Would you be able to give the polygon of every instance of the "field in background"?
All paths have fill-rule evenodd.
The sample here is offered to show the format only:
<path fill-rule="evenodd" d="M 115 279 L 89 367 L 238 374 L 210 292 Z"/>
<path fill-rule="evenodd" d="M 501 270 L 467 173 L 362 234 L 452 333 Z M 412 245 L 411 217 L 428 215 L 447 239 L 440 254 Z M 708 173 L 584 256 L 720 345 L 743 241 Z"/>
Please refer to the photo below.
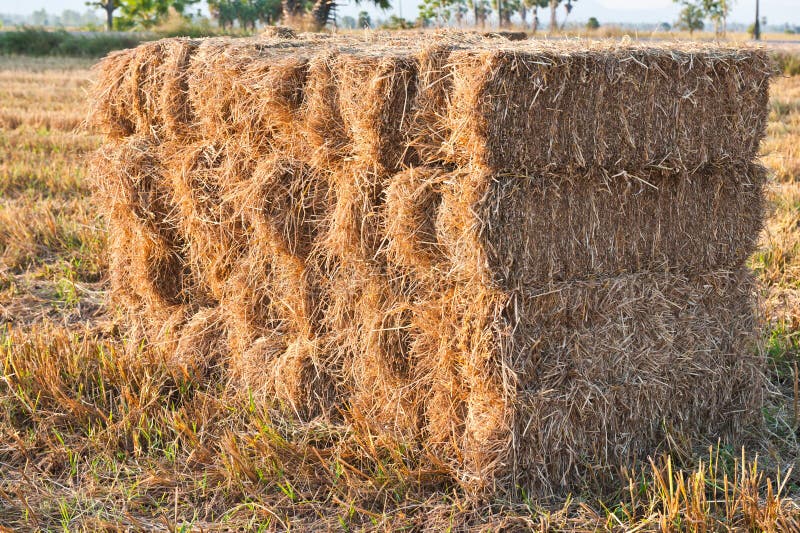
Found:
<path fill-rule="evenodd" d="M 710 444 L 711 450 L 692 450 L 675 441 L 648 465 L 631 465 L 629 482 L 620 482 L 620 493 L 599 498 L 588 491 L 553 506 L 468 503 L 452 483 L 405 451 L 367 440 L 340 446 L 346 427 L 320 427 L 312 433 L 297 434 L 290 421 L 254 407 L 246 395 L 212 379 L 199 383 L 167 371 L 163 354 L 126 345 L 116 332 L 114 310 L 105 307 L 105 234 L 91 202 L 85 160 L 100 140 L 78 129 L 84 116 L 90 62 L 74 59 L 27 59 L 0 57 L 0 432 L 0 527 L 54 529 L 243 527 L 248 529 L 325 528 L 339 529 L 421 527 L 442 530 L 488 523 L 488 527 L 614 528 L 639 526 L 646 529 L 745 527 L 754 530 L 800 527 L 800 469 L 798 365 L 800 358 L 800 77 L 776 79 L 773 88 L 768 136 L 762 158 L 774 174 L 770 197 L 771 210 L 760 248 L 750 262 L 761 278 L 766 312 L 765 339 L 772 389 L 765 412 L 766 430 L 752 435 L 745 451 Z"/>

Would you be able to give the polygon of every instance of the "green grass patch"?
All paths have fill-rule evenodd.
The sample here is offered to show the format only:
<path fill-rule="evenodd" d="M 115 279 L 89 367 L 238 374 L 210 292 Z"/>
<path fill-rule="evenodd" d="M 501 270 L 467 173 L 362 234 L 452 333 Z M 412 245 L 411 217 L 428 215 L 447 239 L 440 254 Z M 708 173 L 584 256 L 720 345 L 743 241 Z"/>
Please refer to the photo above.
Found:
<path fill-rule="evenodd" d="M 8 31 L 0 33 L 0 54 L 9 55 L 50 56 L 101 57 L 112 51 L 133 47 L 141 43 L 142 39 L 134 35 L 112 34 L 80 35 L 61 30 L 52 31 L 41 29 L 26 27 L 18 30 Z"/>

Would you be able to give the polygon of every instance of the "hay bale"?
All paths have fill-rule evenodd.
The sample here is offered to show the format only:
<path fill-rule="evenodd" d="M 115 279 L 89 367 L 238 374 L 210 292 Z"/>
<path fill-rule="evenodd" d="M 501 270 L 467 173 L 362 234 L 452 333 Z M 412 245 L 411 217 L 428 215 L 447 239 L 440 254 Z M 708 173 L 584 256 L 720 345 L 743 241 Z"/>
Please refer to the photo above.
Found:
<path fill-rule="evenodd" d="M 161 146 L 161 154 L 165 161 L 165 171 L 169 180 L 176 210 L 176 227 L 186 244 L 185 251 L 186 260 L 198 282 L 218 301 L 221 296 L 225 281 L 246 248 L 241 236 L 243 232 L 241 221 L 237 219 L 231 206 L 222 201 L 222 184 L 233 179 L 244 179 L 252 172 L 253 166 L 246 154 L 242 154 L 236 150 L 237 145 L 209 144 L 201 140 L 187 145 L 176 141 Z"/>
<path fill-rule="evenodd" d="M 158 107 L 165 134 L 174 137 L 187 137 L 197 134 L 196 129 L 192 127 L 195 120 L 194 112 L 189 100 L 189 69 L 193 56 L 199 47 L 200 41 L 188 39 L 176 39 L 168 42 L 167 49 L 161 68 L 161 77 L 163 81 Z"/>
<path fill-rule="evenodd" d="M 96 172 L 94 180 L 97 202 L 109 225 L 108 245 L 111 252 L 110 271 L 112 293 L 117 300 L 130 308 L 144 307 L 158 313 L 181 305 L 203 300 L 202 295 L 198 293 L 197 283 L 187 266 L 183 253 L 184 242 L 175 229 L 175 208 L 156 145 L 152 138 L 133 136 L 122 142 L 101 148 L 94 157 L 93 166 Z"/>
<path fill-rule="evenodd" d="M 691 45 L 663 47 L 642 45 L 628 46 L 537 43 L 518 47 L 454 51 L 450 57 L 454 77 L 449 119 L 451 134 L 449 145 L 456 163 L 476 163 L 497 172 L 569 171 L 594 167 L 632 172 L 651 166 L 692 170 L 704 164 L 729 161 L 749 162 L 757 155 L 758 145 L 765 133 L 770 63 L 765 51 Z"/>
<path fill-rule="evenodd" d="M 131 336 L 168 350 L 177 368 L 200 379 L 218 365 L 237 388 L 308 423 L 315 418 L 342 420 L 371 439 L 424 450 L 470 493 L 545 496 L 609 484 L 620 467 L 653 454 L 665 440 L 694 444 L 719 437 L 733 441 L 747 424 L 756 423 L 763 398 L 762 359 L 754 346 L 753 280 L 743 266 L 757 239 L 763 214 L 764 170 L 752 162 L 764 128 L 769 67 L 761 51 L 698 45 L 660 46 L 525 42 L 446 31 L 425 44 L 418 31 L 389 35 L 263 37 L 256 39 L 164 40 L 107 58 L 100 67 L 93 120 L 109 138 L 95 162 L 99 203 L 108 220 L 112 291 L 123 305 Z"/>
<path fill-rule="evenodd" d="M 394 175 L 386 187 L 384 212 L 382 213 L 383 231 L 385 237 L 383 250 L 388 262 L 407 272 L 418 280 L 427 280 L 436 275 L 435 269 L 446 259 L 437 239 L 435 222 L 442 200 L 442 189 L 449 174 L 438 167 L 416 167 Z"/>
<path fill-rule="evenodd" d="M 128 68 L 136 53 L 137 49 L 129 49 L 111 53 L 95 65 L 93 69 L 96 74 L 96 80 L 92 87 L 89 97 L 94 104 L 91 108 L 88 119 L 88 124 L 109 138 L 117 138 L 131 135 L 135 130 L 135 118 L 131 111 L 131 95 L 125 90 Z"/>
<path fill-rule="evenodd" d="M 516 395 L 509 405 L 514 411 L 510 462 L 516 470 L 507 472 L 518 483 L 547 495 L 595 479 L 600 486 L 620 476 L 619 467 L 646 460 L 648 454 L 669 440 L 691 443 L 712 435 L 727 439 L 759 420 L 764 397 L 764 360 L 755 344 L 757 336 L 753 305 L 754 278 L 748 270 L 707 272 L 695 277 L 647 273 L 631 274 L 604 280 L 557 284 L 535 293 L 526 293 L 506 309 L 507 327 L 517 326 L 504 359 L 512 370 Z"/>
<path fill-rule="evenodd" d="M 253 41 L 241 43 L 227 39 L 208 39 L 203 41 L 192 58 L 188 73 L 188 92 L 191 105 L 201 125 L 201 131 L 206 139 L 218 141 L 234 136 L 253 147 L 283 141 L 289 145 L 301 138 L 298 130 L 298 114 L 305 88 L 308 65 L 300 47 L 279 39 Z"/>
<path fill-rule="evenodd" d="M 169 361 L 174 370 L 188 376 L 192 379 L 198 381 L 205 379 L 215 366 L 220 365 L 221 361 L 228 351 L 225 334 L 225 326 L 218 308 L 214 307 L 207 307 L 199 310 L 190 317 L 181 327 L 173 354 Z"/>
<path fill-rule="evenodd" d="M 364 162 L 392 170 L 414 163 L 414 151 L 408 148 L 407 132 L 412 118 L 412 105 L 415 99 L 418 66 L 415 58 L 407 54 L 397 55 L 386 53 L 370 54 L 340 54 L 332 67 L 332 72 L 337 84 L 339 107 L 343 123 L 351 140 L 353 156 Z"/>
<path fill-rule="evenodd" d="M 612 174 L 606 170 L 596 169 L 580 174 L 533 173 L 527 176 L 497 175 L 483 171 L 459 171 L 445 179 L 437 221 L 438 247 L 445 252 L 454 268 L 468 275 L 481 275 L 486 283 L 495 283 L 507 289 L 536 285 L 552 280 L 558 281 L 616 275 L 641 271 L 694 273 L 740 267 L 755 249 L 763 220 L 766 171 L 760 165 L 705 166 L 691 173 L 659 170 Z"/>

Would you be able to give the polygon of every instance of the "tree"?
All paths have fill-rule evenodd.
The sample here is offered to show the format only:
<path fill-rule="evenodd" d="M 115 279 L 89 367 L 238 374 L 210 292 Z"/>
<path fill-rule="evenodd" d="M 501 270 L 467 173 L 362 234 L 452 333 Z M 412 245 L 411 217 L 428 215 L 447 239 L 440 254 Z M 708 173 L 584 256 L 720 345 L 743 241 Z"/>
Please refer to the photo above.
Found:
<path fill-rule="evenodd" d="M 357 22 L 358 28 L 370 28 L 372 24 L 370 16 L 368 12 L 362 10 L 359 12 Z"/>
<path fill-rule="evenodd" d="M 452 4 L 450 0 L 422 0 L 419 6 L 419 16 L 424 20 L 434 20 L 437 27 L 439 27 L 446 23 L 450 19 L 451 15 L 450 9 Z"/>
<path fill-rule="evenodd" d="M 409 29 L 413 27 L 413 22 L 407 20 L 403 18 L 396 15 L 391 15 L 388 20 L 381 24 L 382 29 L 396 30 L 401 29 Z"/>
<path fill-rule="evenodd" d="M 705 10 L 703 4 L 703 0 L 673 0 L 677 3 L 681 4 L 682 6 L 676 25 L 681 28 L 690 32 L 690 34 L 697 30 L 702 30 L 704 27 Z"/>
<path fill-rule="evenodd" d="M 453 0 L 453 16 L 456 22 L 459 27 L 463 26 L 464 20 L 469 11 L 466 0 Z"/>
<path fill-rule="evenodd" d="M 564 29 L 567 19 L 569 16 L 573 8 L 572 2 L 577 1 L 578 0 L 566 0 L 566 2 L 564 6 L 565 10 L 565 17 L 561 25 L 561 29 Z"/>
<path fill-rule="evenodd" d="M 187 6 L 198 2 L 200 0 L 115 0 L 119 5 L 121 13 L 117 20 L 117 25 L 123 29 L 149 29 L 156 25 L 167 16 L 171 9 L 179 15 L 182 15 Z"/>
<path fill-rule="evenodd" d="M 512 15 L 519 10 L 520 0 L 492 0 L 492 5 L 498 14 L 498 23 L 500 27 L 509 27 L 511 18 Z"/>
<path fill-rule="evenodd" d="M 342 17 L 340 24 L 342 28 L 349 29 L 357 29 L 357 24 L 356 19 L 350 15 Z"/>
<path fill-rule="evenodd" d="M 61 17 L 61 21 L 64 26 L 69 27 L 79 27 L 82 23 L 82 18 L 81 14 L 76 11 L 67 9 L 62 12 Z"/>
<path fill-rule="evenodd" d="M 94 0 L 84 3 L 88 6 L 103 9 L 106 14 L 106 27 L 108 31 L 113 30 L 115 25 L 114 12 L 119 9 L 121 13 L 117 20 L 117 24 L 121 29 L 138 28 L 147 29 L 155 25 L 167 15 L 171 9 L 182 15 L 187 6 L 197 3 L 200 0 Z"/>
<path fill-rule="evenodd" d="M 475 25 L 478 26 L 484 27 L 486 23 L 486 20 L 491 12 L 491 8 L 488 0 L 467 0 L 468 7 L 472 10 L 475 21 Z"/>
<path fill-rule="evenodd" d="M 714 30 L 716 35 L 725 35 L 727 30 L 727 20 L 732 2 L 734 0 L 703 0 L 703 9 L 706 16 L 714 23 Z"/>
<path fill-rule="evenodd" d="M 48 22 L 48 15 L 45 9 L 41 9 L 33 12 L 31 16 L 31 21 L 34 26 L 46 26 Z"/>
<path fill-rule="evenodd" d="M 337 0 L 314 0 L 313 4 L 310 11 L 310 20 L 314 29 L 319 30 L 325 27 L 331 20 L 337 6 Z M 391 9 L 391 0 L 369 0 L 370 3 L 383 10 Z M 297 3 L 300 7 L 300 14 L 305 7 L 301 0 L 284 0 L 284 3 L 291 1 Z M 355 0 L 355 5 L 361 5 L 363 0 Z"/>
<path fill-rule="evenodd" d="M 589 30 L 596 30 L 600 28 L 600 24 L 597 18 L 595 17 L 590 17 L 587 22 L 585 27 Z"/>
<path fill-rule="evenodd" d="M 282 16 L 282 4 L 280 0 L 209 0 L 209 11 L 212 17 L 217 20 L 219 25 L 223 30 L 227 27 L 233 27 L 234 22 L 238 22 L 240 28 L 255 30 L 257 23 L 272 25 Z"/>
<path fill-rule="evenodd" d="M 759 0 L 756 0 L 756 4 L 755 21 L 753 27 L 753 31 L 752 33 L 754 40 L 760 40 L 761 36 L 761 30 L 759 18 L 759 11 L 760 5 Z"/>
<path fill-rule="evenodd" d="M 549 0 L 522 0 L 520 4 L 520 16 L 524 26 L 526 25 L 527 11 L 528 9 L 532 10 L 532 31 L 535 33 L 539 27 L 538 8 L 546 8 L 549 4 Z"/>
<path fill-rule="evenodd" d="M 119 0 L 98 0 L 96 1 L 90 1 L 85 3 L 88 6 L 99 8 L 104 10 L 106 14 L 106 28 L 108 32 L 113 30 L 114 13 L 119 7 Z"/>
<path fill-rule="evenodd" d="M 301 18 L 305 11 L 305 6 L 303 0 L 282 0 L 282 9 L 283 19 L 286 24 L 293 25 Z"/>

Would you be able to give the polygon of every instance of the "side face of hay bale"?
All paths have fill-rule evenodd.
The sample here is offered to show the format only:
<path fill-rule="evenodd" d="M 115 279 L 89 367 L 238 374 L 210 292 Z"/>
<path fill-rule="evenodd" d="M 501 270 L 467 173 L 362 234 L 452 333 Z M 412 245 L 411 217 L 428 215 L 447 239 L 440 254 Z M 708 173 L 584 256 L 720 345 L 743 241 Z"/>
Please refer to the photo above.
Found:
<path fill-rule="evenodd" d="M 739 268 L 755 250 L 764 212 L 763 189 L 766 179 L 766 170 L 754 164 L 700 169 L 691 174 L 655 171 L 613 175 L 600 171 L 566 177 L 542 175 L 494 177 L 479 205 L 474 207 L 478 234 L 492 279 L 505 288 L 534 286 L 547 282 L 610 276 L 641 271 L 690 273 Z"/>
<path fill-rule="evenodd" d="M 507 360 L 516 377 L 514 436 L 514 483 L 529 487 L 529 494 L 557 494 L 588 481 L 602 487 L 620 476 L 619 467 L 644 461 L 665 442 L 687 444 L 719 438 L 726 442 L 760 419 L 764 395 L 764 361 L 754 343 L 756 328 L 752 297 L 754 282 L 751 272 L 742 270 L 706 273 L 693 279 L 665 274 L 633 274 L 596 282 L 556 284 L 539 294 L 527 293 L 507 308 L 509 324 L 518 324 Z"/>
<path fill-rule="evenodd" d="M 414 163 L 412 156 L 417 155 L 408 148 L 407 132 L 412 115 L 412 105 L 415 99 L 417 80 L 417 62 L 408 54 L 401 55 L 387 54 L 383 55 L 343 54 L 334 65 L 333 71 L 338 87 L 340 108 L 345 127 L 352 142 L 354 155 L 362 161 L 389 169 L 397 169 L 405 164 Z"/>
<path fill-rule="evenodd" d="M 554 50 L 522 50 L 457 51 L 451 55 L 454 77 L 450 121 L 452 134 L 449 143 L 457 163 L 477 163 L 497 172 L 568 171 L 596 166 L 612 170 L 634 171 L 650 166 L 692 170 L 703 164 L 726 161 L 748 162 L 754 158 L 765 131 L 770 67 L 765 53 L 718 49 L 669 51 L 655 48 L 571 52 Z"/>

